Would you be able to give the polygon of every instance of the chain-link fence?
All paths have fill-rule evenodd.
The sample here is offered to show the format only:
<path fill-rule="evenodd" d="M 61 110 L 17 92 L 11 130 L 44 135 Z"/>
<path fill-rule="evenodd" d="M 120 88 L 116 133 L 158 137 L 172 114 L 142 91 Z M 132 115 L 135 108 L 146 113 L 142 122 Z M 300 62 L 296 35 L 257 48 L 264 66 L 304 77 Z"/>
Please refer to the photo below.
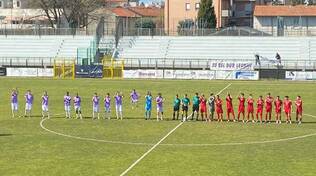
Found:
<path fill-rule="evenodd" d="M 58 29 L 52 28 L 36 28 L 24 29 L 6 28 L 1 28 L 0 31 L 0 35 L 39 35 L 37 36 L 44 35 L 90 35 L 85 29 L 73 28 L 56 28 Z"/>
<path fill-rule="evenodd" d="M 183 28 L 176 31 L 168 30 L 169 29 L 155 28 L 151 29 L 147 28 L 134 28 L 124 29 L 123 34 L 123 36 L 312 36 L 316 36 L 316 30 L 310 29 L 287 29 L 281 34 L 283 35 L 278 34 L 277 31 L 272 29 L 258 30 L 248 27 L 227 27 L 229 28 L 217 29 L 189 29 Z"/>

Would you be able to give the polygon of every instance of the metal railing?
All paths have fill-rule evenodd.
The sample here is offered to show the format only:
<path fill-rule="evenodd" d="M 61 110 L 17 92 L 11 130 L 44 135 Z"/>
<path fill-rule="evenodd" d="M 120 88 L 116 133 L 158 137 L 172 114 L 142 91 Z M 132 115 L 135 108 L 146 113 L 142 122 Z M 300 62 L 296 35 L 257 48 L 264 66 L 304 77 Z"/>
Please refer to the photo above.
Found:
<path fill-rule="evenodd" d="M 260 37 L 269 36 L 277 36 L 281 37 L 294 36 L 316 36 L 316 30 L 304 28 L 305 29 L 284 29 L 281 33 L 275 29 L 265 29 L 259 30 L 248 27 L 227 27 L 229 28 L 217 29 L 202 29 L 204 28 L 196 29 L 186 29 L 186 28 L 175 30 L 171 30 L 160 28 L 155 28 L 151 29 L 147 28 L 125 28 L 120 31 L 120 35 L 125 36 L 256 36 Z M 46 28 L 35 27 L 31 28 L 0 28 L 0 35 L 55 35 L 95 35 L 97 31 L 93 30 L 88 30 L 81 28 Z M 104 28 L 103 32 L 102 30 L 103 35 L 114 35 L 118 33 L 115 29 Z"/>
<path fill-rule="evenodd" d="M 150 28 L 132 28 L 124 29 L 123 34 L 125 36 L 263 36 L 316 36 L 316 30 L 310 29 L 284 29 L 284 30 L 281 35 L 275 29 L 265 29 L 259 30 L 248 27 L 227 27 L 229 28 L 217 29 L 202 29 L 204 28 L 196 29 L 186 29 L 186 28 L 175 30 L 171 30 L 160 28 L 148 29 Z"/>
<path fill-rule="evenodd" d="M 0 35 L 39 35 L 37 36 L 44 35 L 91 35 L 85 29 L 73 28 L 57 28 L 59 29 L 51 28 L 35 28 L 23 29 L 5 28 L 0 28 Z"/>
<path fill-rule="evenodd" d="M 45 58 L 41 57 L 41 58 L 36 57 L 28 58 L 19 58 L 21 57 L 10 58 L 12 57 L 8 58 L 5 57 L 1 58 L 0 56 L 0 66 L 13 67 L 50 67 L 54 65 L 54 59 L 56 58 Z"/>
<path fill-rule="evenodd" d="M 244 60 L 236 59 L 185 59 L 172 59 L 150 58 L 128 59 L 124 58 L 124 64 L 126 68 L 137 69 L 203 69 L 205 70 L 210 69 L 210 64 L 213 62 L 240 62 L 240 61 L 244 62 L 255 63 L 255 59 L 242 59 Z M 15 66 L 20 67 L 50 67 L 54 65 L 54 58 L 17 58 L 0 58 L 0 66 L 15 67 Z M 316 70 L 316 60 L 282 60 L 282 66 L 279 66 L 273 63 L 264 63 L 262 62 L 261 66 L 255 66 L 256 69 L 277 69 L 306 70 Z M 62 59 L 67 59 L 66 57 Z M 72 57 L 68 59 L 73 59 Z M 76 64 L 81 64 L 80 62 Z"/>
<path fill-rule="evenodd" d="M 236 59 L 229 59 L 225 60 L 221 59 L 169 59 L 158 59 L 160 58 L 154 59 L 149 58 L 137 59 L 126 59 L 125 57 L 124 61 L 125 67 L 130 68 L 149 69 L 203 69 L 205 70 L 210 69 L 210 64 L 213 62 L 240 62 L 240 61 L 244 62 L 255 63 L 255 59 L 242 59 L 244 60 Z M 273 63 L 262 63 L 261 66 L 255 66 L 256 69 L 286 69 L 309 70 L 316 70 L 316 60 L 282 60 L 281 67 Z"/>

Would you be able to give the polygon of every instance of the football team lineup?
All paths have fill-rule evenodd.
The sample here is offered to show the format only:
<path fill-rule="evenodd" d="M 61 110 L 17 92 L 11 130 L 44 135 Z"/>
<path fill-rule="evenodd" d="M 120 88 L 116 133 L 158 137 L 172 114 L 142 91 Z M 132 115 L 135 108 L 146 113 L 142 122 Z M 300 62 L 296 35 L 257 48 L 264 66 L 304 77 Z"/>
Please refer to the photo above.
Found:
<path fill-rule="evenodd" d="M 254 104 L 255 100 L 250 93 L 248 98 L 245 98 L 245 94 L 240 92 L 237 98 L 239 102 L 237 120 L 234 112 L 233 99 L 232 95 L 228 92 L 226 99 L 226 121 L 239 122 L 242 115 L 242 123 L 248 123 L 250 119 L 253 123 L 258 122 L 263 123 L 263 112 L 265 107 L 265 123 L 271 123 L 272 119 L 272 115 L 273 103 L 275 107 L 275 123 L 280 124 L 282 123 L 281 116 L 283 106 L 286 119 L 286 123 L 292 123 L 291 115 L 292 113 L 292 102 L 289 98 L 289 96 L 285 96 L 283 102 L 278 94 L 275 100 L 269 92 L 264 100 L 261 94 L 256 102 L 257 105 L 255 117 L 254 119 Z M 199 93 L 196 93 L 192 99 L 192 109 L 191 120 L 195 119 L 197 122 L 199 119 L 199 115 L 201 115 L 201 121 L 211 122 L 214 118 L 214 114 L 216 110 L 217 122 L 223 122 L 223 101 L 220 97 L 221 92 L 232 85 L 231 82 L 217 94 L 211 93 L 209 98 L 207 99 L 203 93 L 199 97 Z M 173 116 L 172 120 L 179 120 L 180 106 L 182 106 L 181 121 L 185 121 L 189 120 L 188 113 L 191 101 L 186 93 L 182 99 L 180 99 L 178 94 L 176 94 L 173 103 Z M 71 118 L 71 105 L 72 99 L 74 110 L 76 115 L 76 119 L 81 119 L 83 118 L 81 110 L 81 98 L 77 92 L 73 99 L 68 91 L 67 91 L 63 98 L 65 114 L 65 118 Z M 115 113 L 117 119 L 123 120 L 123 96 L 122 92 L 117 91 L 114 97 L 115 103 Z M 30 89 L 26 93 L 24 96 L 25 100 L 25 106 L 24 117 L 31 117 L 31 115 L 34 97 Z M 100 98 L 97 93 L 94 93 L 92 100 L 92 119 L 100 119 Z M 157 121 L 163 120 L 164 108 L 164 99 L 161 93 L 158 93 L 158 95 L 155 99 L 157 110 Z M 49 97 L 47 91 L 44 92 L 41 98 L 42 112 L 42 118 L 50 118 L 49 111 Z M 295 100 L 296 112 L 296 122 L 301 125 L 302 122 L 303 108 L 303 102 L 300 95 L 298 95 Z M 149 90 L 145 98 L 145 119 L 147 120 L 151 119 L 152 105 L 153 98 L 151 93 Z M 12 117 L 14 118 L 18 111 L 18 89 L 16 88 L 12 90 L 11 97 L 11 105 Z M 111 119 L 111 98 L 110 93 L 106 93 L 104 100 L 104 118 Z M 133 110 L 138 106 L 140 95 L 134 88 L 130 94 L 130 101 Z M 247 102 L 247 118 L 245 121 L 245 102 Z"/>
<path fill-rule="evenodd" d="M 105 144 L 105 150 L 112 147 L 127 148 L 134 146 L 140 149 L 134 156 L 114 167 L 115 171 L 108 169 L 101 170 L 105 173 L 120 175 L 139 175 L 142 171 L 147 171 L 148 162 L 159 161 L 158 158 L 165 157 L 160 151 L 181 147 L 180 151 L 176 152 L 179 157 L 186 155 L 200 147 L 207 151 L 206 155 L 210 154 L 209 147 L 222 147 L 239 146 L 239 148 L 250 148 L 268 145 L 282 146 L 291 143 L 300 143 L 304 141 L 313 141 L 316 131 L 314 127 L 316 117 L 312 107 L 315 103 L 309 98 L 313 95 L 314 85 L 307 83 L 300 84 L 291 91 L 287 83 L 268 83 L 272 87 L 280 87 L 266 90 L 265 82 L 215 82 L 207 83 L 209 88 L 202 89 L 194 88 L 194 82 L 182 83 L 189 86 L 181 90 L 174 90 L 174 82 L 152 81 L 144 89 L 142 86 L 132 85 L 133 81 L 126 81 L 127 83 L 113 81 L 109 91 L 102 89 L 102 83 L 94 83 L 98 88 L 85 91 L 80 88 L 73 89 L 69 84 L 55 92 L 56 87 L 50 88 L 15 84 L 11 84 L 11 88 L 17 86 L 16 96 L 19 104 L 14 105 L 13 97 L 14 91 L 10 92 L 11 101 L 11 111 L 5 110 L 6 117 L 16 107 L 24 110 L 19 113 L 14 111 L 15 118 L 9 117 L 8 122 L 32 124 L 39 126 L 43 137 L 47 136 L 47 141 L 52 140 L 67 141 L 85 146 L 89 146 L 94 143 Z M 290 123 L 290 120 L 304 125 L 280 125 L 281 121 Z M 299 87 L 304 87 L 310 91 L 297 91 Z M 174 173 L 193 173 L 178 170 Z M 225 120 L 236 123 L 219 123 Z M 286 101 L 294 103 L 285 107 Z M 26 102 L 32 98 L 32 106 Z M 8 103 L 2 103 L 2 107 L 8 107 Z M 16 117 L 23 116 L 36 118 L 16 118 Z M 214 98 L 214 104 L 210 103 L 210 98 Z M 108 96 L 107 92 L 116 92 Z M 210 173 L 202 170 L 198 173 Z M 227 173 L 222 170 L 215 173 Z M 148 98 L 152 91 L 154 96 Z M 253 104 L 253 108 L 249 108 L 249 104 Z M 289 95 L 290 101 L 284 95 Z M 304 114 L 302 104 L 304 99 Z M 118 153 L 115 158 L 121 158 Z M 155 172 L 164 172 L 155 169 Z M 198 108 L 193 106 L 198 103 Z M 189 104 L 185 99 L 189 98 Z M 77 118 L 80 120 L 68 120 Z M 256 134 L 251 136 L 249 132 Z M 187 147 L 191 150 L 183 150 Z M 195 160 L 194 156 L 189 160 Z M 278 94 L 283 97 L 277 98 Z M 234 138 L 228 137 L 233 134 Z M 260 94 L 265 96 L 260 98 Z"/>

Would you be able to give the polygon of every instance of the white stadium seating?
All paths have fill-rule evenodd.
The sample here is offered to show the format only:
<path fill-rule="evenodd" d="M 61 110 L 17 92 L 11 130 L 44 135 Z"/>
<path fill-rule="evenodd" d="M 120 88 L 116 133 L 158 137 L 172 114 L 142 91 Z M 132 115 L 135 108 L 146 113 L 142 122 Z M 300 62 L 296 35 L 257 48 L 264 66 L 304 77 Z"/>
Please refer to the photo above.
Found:
<path fill-rule="evenodd" d="M 194 65 L 197 67 L 203 66 L 203 68 L 207 68 L 210 60 L 215 60 L 224 61 L 222 60 L 237 61 L 254 61 L 254 55 L 257 54 L 265 58 L 274 59 L 277 52 L 281 55 L 283 61 L 287 62 L 287 66 L 292 67 L 298 66 L 303 67 L 305 65 L 315 67 L 316 55 L 316 38 L 308 37 L 217 37 L 205 36 L 201 37 L 159 36 L 152 37 L 142 36 L 140 37 L 123 37 L 119 43 L 119 57 L 125 59 L 127 64 L 134 65 L 141 63 L 144 65 L 152 65 L 156 63 L 152 59 L 158 59 L 161 61 L 155 64 L 171 65 L 175 62 L 186 67 Z"/>
<path fill-rule="evenodd" d="M 274 58 L 277 51 L 282 57 L 282 59 L 289 60 L 303 60 L 316 59 L 316 55 L 309 56 L 310 51 L 315 53 L 316 42 L 316 38 L 314 38 L 276 37 L 152 37 L 123 37 L 120 41 L 119 45 L 120 49 L 120 57 L 124 58 L 133 59 L 157 58 L 170 59 L 220 59 L 246 60 L 253 59 L 255 53 L 268 58 Z"/>
<path fill-rule="evenodd" d="M 31 61 L 37 59 L 43 59 L 43 62 L 51 62 L 52 58 L 73 59 L 77 58 L 77 48 L 89 48 L 90 44 L 93 39 L 93 36 L 66 36 L 64 35 L 56 36 L 5 36 L 1 35 L 0 38 L 0 59 L 11 59 L 13 62 L 27 59 Z"/>

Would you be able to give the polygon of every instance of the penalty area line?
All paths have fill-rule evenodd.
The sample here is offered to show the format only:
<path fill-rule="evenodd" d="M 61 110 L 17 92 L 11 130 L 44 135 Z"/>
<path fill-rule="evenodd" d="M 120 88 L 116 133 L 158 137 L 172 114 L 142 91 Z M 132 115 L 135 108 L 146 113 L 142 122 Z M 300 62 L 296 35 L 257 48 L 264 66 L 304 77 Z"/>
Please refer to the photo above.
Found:
<path fill-rule="evenodd" d="M 125 175 L 134 167 L 143 159 L 158 146 L 170 135 L 181 126 L 185 123 L 184 122 L 180 122 L 178 125 L 169 132 L 162 138 L 153 146 L 139 158 L 133 163 L 123 172 L 119 175 L 121 176 L 124 176 Z M 225 90 L 233 84 L 231 83 L 229 84 L 217 93 L 218 94 L 220 94 Z M 192 115 L 193 114 L 189 115 L 192 116 Z"/>

